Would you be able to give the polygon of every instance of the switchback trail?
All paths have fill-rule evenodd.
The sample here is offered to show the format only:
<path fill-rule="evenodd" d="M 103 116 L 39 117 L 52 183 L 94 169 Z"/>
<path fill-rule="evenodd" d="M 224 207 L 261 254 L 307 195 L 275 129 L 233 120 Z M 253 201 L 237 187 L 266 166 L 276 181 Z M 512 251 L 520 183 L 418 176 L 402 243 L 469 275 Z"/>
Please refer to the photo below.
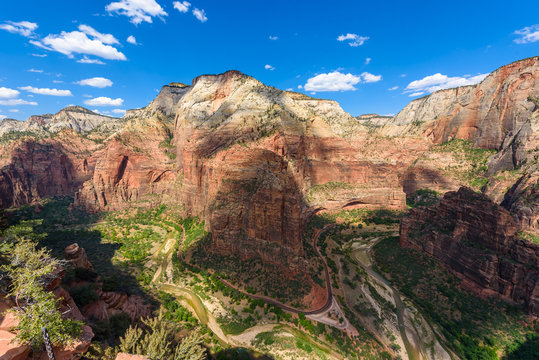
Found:
<path fill-rule="evenodd" d="M 315 315 L 323 313 L 331 307 L 333 303 L 333 293 L 331 283 L 331 279 L 328 266 L 326 261 L 319 251 L 317 245 L 318 240 L 321 234 L 337 225 L 335 224 L 330 224 L 317 231 L 313 237 L 313 246 L 317 255 L 321 260 L 323 264 L 326 282 L 327 294 L 327 299 L 324 305 L 318 309 L 310 310 L 303 310 L 292 307 L 272 298 L 261 295 L 251 294 L 239 288 L 228 281 L 216 275 L 225 285 L 251 298 L 252 299 L 261 300 L 265 302 L 279 307 L 286 311 L 297 314 L 302 313 L 306 315 Z M 182 262 L 181 253 L 181 247 L 183 242 L 185 231 L 182 226 L 182 237 L 180 241 L 178 253 Z M 214 271 L 208 269 L 209 274 L 214 274 Z"/>

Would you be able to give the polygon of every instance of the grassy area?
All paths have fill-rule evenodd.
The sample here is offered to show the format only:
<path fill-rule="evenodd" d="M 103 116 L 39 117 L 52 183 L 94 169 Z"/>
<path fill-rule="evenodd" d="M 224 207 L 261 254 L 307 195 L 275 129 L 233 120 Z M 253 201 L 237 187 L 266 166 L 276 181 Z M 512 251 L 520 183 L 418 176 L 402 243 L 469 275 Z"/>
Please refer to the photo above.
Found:
<path fill-rule="evenodd" d="M 451 153 L 457 161 L 457 165 L 453 166 L 448 166 L 445 170 L 450 176 L 456 176 L 459 180 L 464 181 L 470 187 L 474 189 L 481 189 L 488 181 L 486 175 L 488 168 L 487 164 L 490 157 L 497 152 L 495 150 L 478 148 L 474 147 L 473 142 L 460 139 L 455 139 L 436 146 L 431 149 L 432 152 L 447 153 Z"/>
<path fill-rule="evenodd" d="M 527 232 L 520 232 L 519 235 L 519 237 L 535 244 L 539 245 L 539 234 L 535 233 Z"/>
<path fill-rule="evenodd" d="M 506 356 L 510 358 L 513 353 L 526 344 L 530 344 L 530 338 L 539 331 L 539 321 L 530 322 L 521 308 L 510 305 L 496 298 L 482 299 L 461 287 L 458 279 L 436 264 L 435 260 L 422 253 L 413 250 L 401 248 L 398 243 L 398 238 L 388 237 L 376 245 L 374 249 L 375 258 L 379 271 L 387 277 L 404 294 L 411 299 L 422 313 L 439 325 L 451 348 L 464 359 L 496 359 Z M 534 347 L 535 355 L 539 353 L 539 347 Z M 537 359 L 536 356 L 521 359 Z"/>

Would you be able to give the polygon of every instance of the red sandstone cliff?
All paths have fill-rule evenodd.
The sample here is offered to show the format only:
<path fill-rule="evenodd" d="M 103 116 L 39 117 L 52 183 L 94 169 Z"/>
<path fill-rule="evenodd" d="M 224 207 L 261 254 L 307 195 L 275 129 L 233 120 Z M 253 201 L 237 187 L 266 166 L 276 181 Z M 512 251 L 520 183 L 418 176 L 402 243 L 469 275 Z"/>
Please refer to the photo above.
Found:
<path fill-rule="evenodd" d="M 517 303 L 523 303 L 532 315 L 539 316 L 539 246 L 518 238 L 516 225 L 510 213 L 502 207 L 497 205 L 484 196 L 466 188 L 462 188 L 457 192 L 448 192 L 436 206 L 414 209 L 401 221 L 400 234 L 400 246 L 421 250 L 438 259 L 453 273 L 462 278 L 467 286 L 481 293 L 488 294 L 497 294 Z"/>

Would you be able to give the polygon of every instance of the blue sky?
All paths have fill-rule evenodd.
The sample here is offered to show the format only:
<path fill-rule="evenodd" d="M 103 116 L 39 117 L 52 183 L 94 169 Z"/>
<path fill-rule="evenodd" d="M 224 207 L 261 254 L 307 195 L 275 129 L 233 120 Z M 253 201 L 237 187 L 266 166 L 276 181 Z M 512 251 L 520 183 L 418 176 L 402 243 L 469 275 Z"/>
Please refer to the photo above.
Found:
<path fill-rule="evenodd" d="M 145 106 L 153 99 L 162 85 L 175 81 L 189 84 L 195 76 L 236 69 L 278 88 L 299 91 L 317 97 L 337 100 L 352 116 L 366 113 L 395 114 L 412 99 L 440 88 L 463 85 L 480 81 L 486 74 L 507 63 L 539 54 L 539 1 L 519 0 L 508 5 L 507 1 L 457 1 L 447 2 L 425 1 L 220 1 L 198 0 L 181 1 L 165 0 L 20 0 L 1 2 L 0 7 L 0 118 L 10 117 L 22 120 L 33 114 L 54 113 L 68 105 L 79 105 L 108 114 L 120 116 L 123 110 Z"/>

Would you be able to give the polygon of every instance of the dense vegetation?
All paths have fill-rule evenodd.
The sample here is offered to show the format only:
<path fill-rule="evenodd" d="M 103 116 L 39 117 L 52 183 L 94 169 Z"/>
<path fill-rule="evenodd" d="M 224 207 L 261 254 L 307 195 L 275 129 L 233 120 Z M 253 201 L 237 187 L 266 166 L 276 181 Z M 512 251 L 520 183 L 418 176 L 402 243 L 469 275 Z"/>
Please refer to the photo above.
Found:
<path fill-rule="evenodd" d="M 56 271 L 62 263 L 51 256 L 49 250 L 37 248 L 33 231 L 33 226 L 39 222 L 25 222 L 2 232 L 0 247 L 0 294 L 12 297 L 17 305 L 11 309 L 21 321 L 15 328 L 17 332 L 17 339 L 21 342 L 28 345 L 35 351 L 41 350 L 43 343 L 42 329 L 46 329 L 52 344 L 60 346 L 73 342 L 81 334 L 82 322 L 63 318 L 59 308 L 60 300 L 51 292 L 44 289 L 58 277 Z"/>
<path fill-rule="evenodd" d="M 452 349 L 464 358 L 472 360 L 497 359 L 500 354 L 509 359 L 537 359 L 539 355 L 539 344 L 537 338 L 539 323 L 536 319 L 534 323 L 526 322 L 526 314 L 521 308 L 513 306 L 495 298 L 481 299 L 461 287 L 458 279 L 436 264 L 433 259 L 422 253 L 413 250 L 401 248 L 398 244 L 398 238 L 389 237 L 375 245 L 375 257 L 379 270 L 389 278 L 395 286 L 414 302 L 421 311 L 441 327 L 443 333 Z M 519 357 L 514 356 L 518 353 Z"/>

